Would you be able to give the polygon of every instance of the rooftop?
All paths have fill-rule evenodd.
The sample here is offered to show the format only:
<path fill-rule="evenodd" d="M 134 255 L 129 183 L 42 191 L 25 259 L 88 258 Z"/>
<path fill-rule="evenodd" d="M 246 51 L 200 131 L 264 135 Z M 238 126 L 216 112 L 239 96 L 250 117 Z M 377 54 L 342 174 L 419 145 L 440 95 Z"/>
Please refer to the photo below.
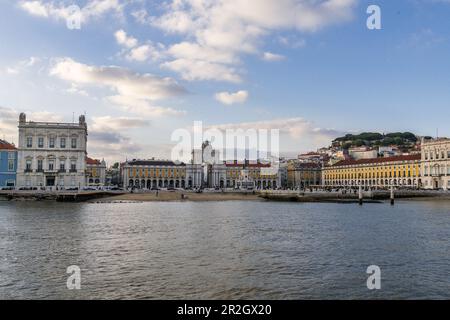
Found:
<path fill-rule="evenodd" d="M 132 161 L 128 161 L 126 164 L 130 165 L 139 166 L 185 166 L 185 164 L 181 162 L 176 163 L 176 162 L 168 160 L 130 160 Z"/>
<path fill-rule="evenodd" d="M 12 144 L 4 140 L 0 139 L 0 150 L 16 150 L 16 147 Z"/>
<path fill-rule="evenodd" d="M 421 155 L 419 154 L 414 154 L 410 155 L 405 155 L 389 157 L 385 157 L 366 159 L 352 160 L 354 159 L 344 160 L 340 161 L 333 165 L 333 167 L 339 166 L 343 166 L 358 165 L 365 164 L 384 163 L 388 162 L 409 161 L 416 161 L 421 159 Z"/>
<path fill-rule="evenodd" d="M 95 165 L 100 165 L 101 163 L 101 161 L 97 159 L 93 159 L 88 157 L 86 157 L 86 164 Z"/>

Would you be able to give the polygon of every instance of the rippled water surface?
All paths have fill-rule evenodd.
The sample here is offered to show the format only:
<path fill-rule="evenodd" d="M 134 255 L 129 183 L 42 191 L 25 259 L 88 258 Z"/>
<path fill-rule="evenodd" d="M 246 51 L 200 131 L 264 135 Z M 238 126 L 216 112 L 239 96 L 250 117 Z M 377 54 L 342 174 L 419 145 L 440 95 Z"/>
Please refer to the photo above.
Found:
<path fill-rule="evenodd" d="M 387 204 L 368 204 L 361 207 L 353 204 L 316 204 L 249 202 L 227 202 L 68 204 L 44 202 L 0 202 L 0 299 L 20 299 L 98 299 L 174 299 L 317 299 L 442 298 L 450 299 L 450 201 L 425 201 L 421 202 L 399 202 L 393 207 Z M 366 286 L 366 268 L 371 264 L 381 267 L 382 289 L 369 291 Z M 80 265 L 82 279 L 81 290 L 68 290 L 66 268 L 71 265 Z"/>

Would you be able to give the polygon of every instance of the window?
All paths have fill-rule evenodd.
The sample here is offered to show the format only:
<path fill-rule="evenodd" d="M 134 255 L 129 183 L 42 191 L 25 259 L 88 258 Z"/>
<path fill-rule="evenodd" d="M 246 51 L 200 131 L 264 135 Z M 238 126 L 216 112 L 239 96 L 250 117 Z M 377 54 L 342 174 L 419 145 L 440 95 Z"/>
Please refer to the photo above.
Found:
<path fill-rule="evenodd" d="M 76 172 L 76 162 L 77 161 L 73 160 L 72 159 L 71 164 L 70 170 L 74 172 L 75 170 Z"/>
<path fill-rule="evenodd" d="M 43 170 L 43 160 L 39 159 L 38 158 L 37 165 L 37 170 L 38 172 L 42 172 Z"/>
<path fill-rule="evenodd" d="M 54 137 L 50 137 L 49 140 L 49 148 L 54 148 L 55 146 L 55 139 Z"/>
<path fill-rule="evenodd" d="M 8 152 L 8 158 L 9 160 L 13 160 L 17 157 L 15 157 L 15 152 Z"/>
<path fill-rule="evenodd" d="M 71 148 L 77 148 L 77 139 L 76 138 L 72 138 L 71 141 Z"/>
<path fill-rule="evenodd" d="M 49 164 L 48 167 L 49 171 L 53 171 L 54 169 L 54 160 L 49 160 Z"/>
<path fill-rule="evenodd" d="M 26 160 L 26 171 L 31 171 L 32 169 L 32 161 L 30 160 Z"/>
<path fill-rule="evenodd" d="M 26 141 L 27 148 L 31 148 L 32 146 L 32 137 L 28 137 L 27 136 Z"/>
<path fill-rule="evenodd" d="M 61 138 L 60 141 L 60 146 L 61 148 L 65 148 L 66 146 L 66 139 L 65 138 Z"/>
<path fill-rule="evenodd" d="M 63 162 L 60 162 L 60 171 L 65 172 L 65 162 L 61 161 Z"/>
<path fill-rule="evenodd" d="M 38 140 L 38 148 L 43 148 L 44 146 L 44 139 L 43 137 L 39 137 Z"/>
<path fill-rule="evenodd" d="M 15 180 L 6 180 L 6 186 L 9 187 L 14 187 L 15 185 Z"/>
<path fill-rule="evenodd" d="M 15 170 L 14 161 L 15 160 L 8 160 L 8 171 L 13 171 Z"/>

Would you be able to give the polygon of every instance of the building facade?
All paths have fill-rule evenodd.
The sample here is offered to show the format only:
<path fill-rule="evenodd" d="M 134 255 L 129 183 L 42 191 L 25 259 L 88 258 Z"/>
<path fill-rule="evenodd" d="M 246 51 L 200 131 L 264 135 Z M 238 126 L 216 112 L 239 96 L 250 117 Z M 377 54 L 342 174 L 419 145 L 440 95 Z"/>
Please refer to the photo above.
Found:
<path fill-rule="evenodd" d="M 263 163 L 259 161 L 250 161 L 246 160 L 241 162 L 236 161 L 226 162 L 223 164 L 226 174 L 220 181 L 220 185 L 213 185 L 214 188 L 223 185 L 229 188 L 240 188 L 247 189 L 251 188 L 262 189 L 274 189 L 281 185 L 278 168 L 273 168 L 270 163 Z"/>
<path fill-rule="evenodd" d="M 16 147 L 12 144 L 0 139 L 0 188 L 7 187 L 16 187 L 16 180 L 17 158 L 17 151 Z"/>
<path fill-rule="evenodd" d="M 88 157 L 86 157 L 86 181 L 85 185 L 88 186 L 97 186 L 97 187 L 106 185 L 106 164 L 104 160 L 101 161 L 97 159 L 93 159 Z"/>
<path fill-rule="evenodd" d="M 302 189 L 314 186 L 318 186 L 321 185 L 322 174 L 321 173 L 322 169 L 322 165 L 317 162 L 305 162 L 291 161 L 288 165 L 288 188 L 295 189 Z"/>
<path fill-rule="evenodd" d="M 424 140 L 422 140 L 421 149 L 421 154 L 422 162 L 421 167 L 423 186 L 426 189 L 439 189 L 450 190 L 450 139 L 444 138 Z"/>
<path fill-rule="evenodd" d="M 186 164 L 181 162 L 177 162 L 166 160 L 133 160 L 125 162 L 121 167 L 122 173 L 122 180 L 124 188 L 150 189 L 155 188 L 185 188 L 189 187 L 194 188 L 202 187 L 202 167 L 199 165 Z"/>
<path fill-rule="evenodd" d="M 21 113 L 19 119 L 19 135 L 18 156 L 17 179 L 17 186 L 22 187 L 44 187 L 48 189 L 75 187 L 80 188 L 85 186 L 86 180 L 85 174 L 86 168 L 87 126 L 84 115 L 80 116 L 78 123 L 61 123 L 39 122 L 27 121 L 25 113 Z"/>
<path fill-rule="evenodd" d="M 354 186 L 375 187 L 387 187 L 394 186 L 418 188 L 422 186 L 421 171 L 420 173 L 421 163 L 421 157 L 418 153 L 413 155 L 405 155 L 392 157 L 354 160 L 343 160 L 331 166 L 324 167 L 322 170 L 322 180 L 324 186 L 335 187 L 350 187 Z"/>

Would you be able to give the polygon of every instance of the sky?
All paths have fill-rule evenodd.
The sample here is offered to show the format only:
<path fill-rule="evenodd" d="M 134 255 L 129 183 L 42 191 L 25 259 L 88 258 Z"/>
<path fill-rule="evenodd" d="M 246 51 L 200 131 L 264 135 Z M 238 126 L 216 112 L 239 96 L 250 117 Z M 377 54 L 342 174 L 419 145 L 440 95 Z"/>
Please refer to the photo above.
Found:
<path fill-rule="evenodd" d="M 134 158 L 168 158 L 175 143 L 170 137 L 176 129 L 192 127 L 194 121 L 203 121 L 203 127 L 280 129 L 280 152 L 289 156 L 327 146 L 336 136 L 364 131 L 390 132 L 410 131 L 419 135 L 450 136 L 450 0 L 399 0 L 393 1 L 323 0 L 185 0 L 152 1 L 148 0 L 24 1 L 0 0 L 0 137 L 17 143 L 17 121 L 19 112 L 26 112 L 28 120 L 72 122 L 85 113 L 88 124 L 88 154 L 111 162 Z M 368 5 L 378 5 L 381 11 L 381 30 L 367 28 Z M 72 11 L 76 4 L 81 12 Z"/>

